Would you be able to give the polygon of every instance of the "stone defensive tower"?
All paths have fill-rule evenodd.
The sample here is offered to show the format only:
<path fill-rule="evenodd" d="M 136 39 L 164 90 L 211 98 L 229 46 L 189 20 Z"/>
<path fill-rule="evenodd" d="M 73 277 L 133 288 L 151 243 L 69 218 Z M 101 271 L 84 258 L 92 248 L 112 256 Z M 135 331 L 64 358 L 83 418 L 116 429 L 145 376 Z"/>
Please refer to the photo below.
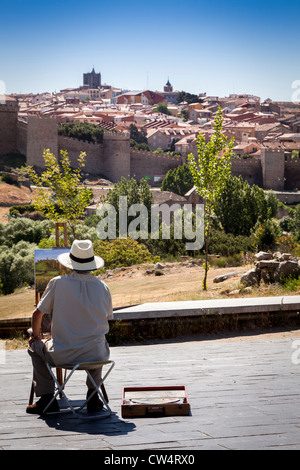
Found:
<path fill-rule="evenodd" d="M 18 109 L 18 103 L 16 99 L 12 97 L 4 95 L 0 95 L 0 155 L 4 155 L 11 152 L 15 152 L 17 148 L 17 131 Z"/>
<path fill-rule="evenodd" d="M 57 123 L 56 118 L 48 117 L 28 116 L 27 135 L 27 147 L 26 151 L 27 163 L 29 165 L 34 165 L 43 169 L 44 165 L 43 153 L 45 149 L 48 149 L 58 157 L 58 140 Z"/>
<path fill-rule="evenodd" d="M 284 149 L 279 147 L 273 148 L 266 148 L 261 149 L 261 163 L 262 169 L 263 189 L 271 189 L 280 191 L 284 190 L 285 186 L 285 156 Z"/>
<path fill-rule="evenodd" d="M 130 155 L 130 145 L 129 132 L 116 133 L 112 132 L 105 132 L 103 136 L 103 158 L 102 165 L 103 171 L 107 178 L 115 182 L 121 179 L 122 176 L 129 180 L 131 174 Z"/>

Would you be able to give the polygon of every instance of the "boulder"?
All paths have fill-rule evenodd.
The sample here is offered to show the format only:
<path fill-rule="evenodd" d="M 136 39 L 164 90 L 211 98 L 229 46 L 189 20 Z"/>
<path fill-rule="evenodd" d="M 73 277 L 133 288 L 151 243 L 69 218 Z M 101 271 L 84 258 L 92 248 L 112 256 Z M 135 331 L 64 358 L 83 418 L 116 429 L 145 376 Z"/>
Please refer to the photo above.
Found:
<path fill-rule="evenodd" d="M 256 284 L 259 284 L 260 278 L 260 274 L 256 267 L 251 269 L 242 275 L 241 279 L 241 283 L 245 285 L 246 286 L 252 286 Z"/>
<path fill-rule="evenodd" d="M 291 254 L 287 253 L 283 253 L 281 256 L 280 260 L 284 261 L 289 260 L 293 258 Z"/>
<path fill-rule="evenodd" d="M 230 273 L 229 273 L 217 276 L 213 279 L 213 282 L 216 283 L 222 282 L 232 277 L 236 276 L 240 274 L 239 272 L 232 272 Z"/>
<path fill-rule="evenodd" d="M 288 277 L 291 276 L 295 277 L 300 276 L 300 267 L 297 261 L 291 260 L 287 260 L 279 263 L 279 265 L 274 274 L 274 277 L 275 281 L 279 282 Z"/>
<path fill-rule="evenodd" d="M 259 261 L 264 260 L 268 260 L 272 259 L 272 254 L 267 252 L 260 251 L 259 253 L 255 254 L 255 258 Z"/>
<path fill-rule="evenodd" d="M 164 265 L 163 265 L 160 263 L 156 263 L 154 267 L 154 269 L 160 269 L 158 270 L 164 269 Z"/>
<path fill-rule="evenodd" d="M 260 269 L 264 269 L 275 270 L 279 267 L 280 263 L 279 261 L 271 259 L 272 260 L 264 260 L 260 261 L 257 263 L 257 267 Z"/>

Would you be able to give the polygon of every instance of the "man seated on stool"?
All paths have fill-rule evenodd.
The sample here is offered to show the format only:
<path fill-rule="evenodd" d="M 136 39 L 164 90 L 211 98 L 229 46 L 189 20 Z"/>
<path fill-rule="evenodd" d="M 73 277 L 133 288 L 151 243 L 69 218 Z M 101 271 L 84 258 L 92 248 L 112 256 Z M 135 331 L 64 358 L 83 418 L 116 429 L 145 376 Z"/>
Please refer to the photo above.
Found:
<path fill-rule="evenodd" d="M 94 255 L 93 246 L 91 240 L 74 240 L 70 252 L 59 255 L 58 260 L 62 265 L 72 270 L 71 274 L 56 277 L 50 280 L 43 295 L 32 316 L 32 332 L 29 341 L 28 351 L 31 357 L 33 366 L 33 383 L 36 396 L 40 398 L 36 403 L 27 407 L 26 412 L 33 414 L 41 414 L 49 402 L 53 398 L 55 385 L 46 365 L 46 361 L 57 367 L 65 365 L 73 365 L 79 362 L 90 362 L 105 361 L 109 359 L 110 351 L 105 336 L 109 329 L 108 320 L 113 318 L 112 300 L 109 289 L 101 280 L 90 274 L 92 270 L 100 269 L 104 264 L 103 259 Z M 42 340 L 41 331 L 42 318 L 44 314 L 52 314 L 51 339 Z M 88 411 L 98 411 L 103 405 L 96 392 L 87 404 Z M 96 384 L 100 385 L 102 367 L 90 371 Z M 87 376 L 87 397 L 95 390 Z M 46 411 L 60 411 L 56 399 Z"/>

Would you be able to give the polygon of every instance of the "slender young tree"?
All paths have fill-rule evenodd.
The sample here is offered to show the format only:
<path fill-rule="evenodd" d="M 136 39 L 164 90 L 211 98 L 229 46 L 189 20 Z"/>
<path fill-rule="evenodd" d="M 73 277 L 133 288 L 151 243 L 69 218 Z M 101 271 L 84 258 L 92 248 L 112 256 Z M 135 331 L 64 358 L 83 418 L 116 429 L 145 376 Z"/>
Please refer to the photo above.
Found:
<path fill-rule="evenodd" d="M 85 153 L 81 152 L 77 160 L 78 166 L 76 169 L 71 168 L 70 160 L 66 151 L 61 151 L 61 157 L 60 161 L 48 150 L 44 150 L 43 156 L 46 169 L 40 175 L 30 166 L 27 167 L 27 172 L 29 176 L 38 189 L 33 202 L 35 208 L 43 213 L 45 217 L 55 222 L 66 221 L 74 240 L 76 237 L 76 225 L 79 219 L 84 213 L 85 208 L 89 205 L 92 197 L 92 193 L 88 188 L 81 186 L 81 170 L 85 165 Z"/>
<path fill-rule="evenodd" d="M 192 154 L 188 154 L 188 164 L 191 170 L 196 188 L 199 195 L 203 197 L 205 206 L 205 257 L 204 270 L 203 289 L 207 291 L 207 276 L 209 268 L 208 259 L 209 238 L 211 225 L 216 203 L 225 187 L 228 178 L 231 172 L 231 164 L 230 159 L 233 152 L 234 141 L 233 137 L 229 142 L 227 137 L 222 133 L 223 123 L 223 116 L 221 108 L 218 108 L 214 121 L 213 133 L 211 139 L 206 144 L 204 135 L 200 133 L 197 138 L 197 147 L 198 159 Z"/>

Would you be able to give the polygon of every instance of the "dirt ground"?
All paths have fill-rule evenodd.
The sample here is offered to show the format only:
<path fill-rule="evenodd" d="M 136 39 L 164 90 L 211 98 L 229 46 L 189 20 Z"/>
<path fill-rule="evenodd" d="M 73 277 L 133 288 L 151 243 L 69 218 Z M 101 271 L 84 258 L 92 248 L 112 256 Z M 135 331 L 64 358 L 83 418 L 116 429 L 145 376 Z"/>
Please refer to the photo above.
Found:
<path fill-rule="evenodd" d="M 5 216 L 9 214 L 9 207 L 13 205 L 24 204 L 31 204 L 31 192 L 29 188 L 25 186 L 21 186 L 19 187 L 15 185 L 8 184 L 0 181 L 0 222 L 6 223 L 9 219 Z"/>
<path fill-rule="evenodd" d="M 239 290 L 240 276 L 252 266 L 233 267 L 225 268 L 211 267 L 208 274 L 208 290 L 203 292 L 202 285 L 204 270 L 201 263 L 196 265 L 194 261 L 184 261 L 173 263 L 162 263 L 161 269 L 154 265 L 141 265 L 111 270 L 101 277 L 111 290 L 114 308 L 148 302 L 193 300 L 249 296 L 253 297 L 262 296 L 282 295 L 283 293 L 277 286 L 268 286 L 264 285 L 249 292 Z M 33 288 L 29 289 L 21 289 L 10 295 L 0 297 L 0 319 L 19 318 L 31 316 L 35 302 L 35 293 Z M 19 187 L 0 182 L 0 222 L 7 222 L 8 218 L 4 217 L 9 213 L 9 206 L 21 203 L 30 203 L 32 195 L 30 189 L 24 186 Z M 236 273 L 233 277 L 219 283 L 214 282 L 214 277 L 228 273 Z M 284 296 L 300 294 L 300 292 L 284 292 Z"/>
<path fill-rule="evenodd" d="M 176 263 L 162 263 L 163 268 L 158 270 L 160 275 L 156 275 L 155 265 L 141 265 L 124 268 L 119 268 L 109 271 L 100 278 L 109 286 L 112 296 L 114 308 L 149 302 L 194 300 L 236 297 L 249 297 L 282 295 L 282 291 L 278 291 L 278 288 L 264 285 L 248 292 L 242 291 L 238 292 L 241 274 L 249 269 L 249 266 L 226 268 L 211 267 L 209 271 L 207 292 L 202 290 L 202 281 L 204 271 L 202 267 L 188 262 L 180 262 Z M 12 294 L 0 297 L 0 319 L 19 318 L 31 316 L 35 302 L 35 292 L 33 288 L 19 290 Z M 235 273 L 233 277 L 219 283 L 214 282 L 214 277 L 229 273 Z M 283 295 L 294 295 L 298 292 L 290 292 Z"/>

